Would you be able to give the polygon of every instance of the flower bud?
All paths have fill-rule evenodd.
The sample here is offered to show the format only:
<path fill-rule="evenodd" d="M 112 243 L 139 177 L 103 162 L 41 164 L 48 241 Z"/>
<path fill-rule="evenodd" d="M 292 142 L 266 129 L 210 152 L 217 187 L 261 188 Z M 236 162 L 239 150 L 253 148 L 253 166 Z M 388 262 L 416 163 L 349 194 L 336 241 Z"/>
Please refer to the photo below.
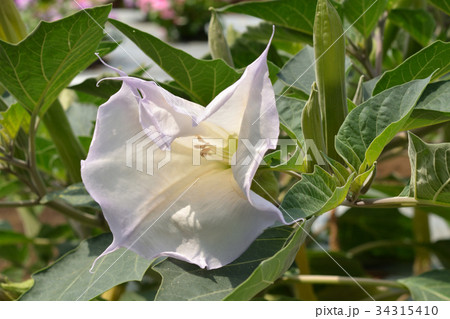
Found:
<path fill-rule="evenodd" d="M 21 18 L 15 5 L 13 0 L 2 0 L 2 4 L 0 6 L 0 39 L 14 44 L 21 41 L 27 35 L 25 26 Z"/>
<path fill-rule="evenodd" d="M 225 61 L 229 66 L 234 67 L 234 64 L 232 58 L 231 53 L 226 40 L 223 32 L 223 28 L 216 13 L 213 9 L 211 12 L 211 18 L 209 26 L 208 37 L 208 41 L 211 55 L 213 59 L 221 59 Z"/>
<path fill-rule="evenodd" d="M 313 39 L 314 40 L 316 80 L 317 80 L 319 101 L 322 117 L 322 122 L 326 153 L 330 157 L 337 160 L 341 160 L 335 149 L 334 140 L 337 133 L 347 114 L 346 92 L 345 85 L 345 41 L 342 24 L 339 15 L 333 6 L 326 0 L 318 0 L 316 10 Z"/>
<path fill-rule="evenodd" d="M 311 147 L 316 147 L 320 151 L 325 152 L 325 147 L 322 132 L 322 123 L 321 112 L 319 104 L 318 93 L 316 82 L 313 82 L 311 89 L 311 93 L 309 98 L 302 112 L 302 129 L 305 142 L 306 154 L 306 172 L 313 172 L 315 164 L 317 164 L 317 160 L 314 155 Z M 309 145 L 311 140 L 315 145 Z"/>

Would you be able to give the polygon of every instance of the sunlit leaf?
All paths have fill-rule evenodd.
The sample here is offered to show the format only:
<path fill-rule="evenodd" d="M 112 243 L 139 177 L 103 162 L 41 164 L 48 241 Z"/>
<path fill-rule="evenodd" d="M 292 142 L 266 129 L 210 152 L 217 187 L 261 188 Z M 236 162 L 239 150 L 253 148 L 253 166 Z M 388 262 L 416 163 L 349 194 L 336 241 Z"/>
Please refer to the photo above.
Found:
<path fill-rule="evenodd" d="M 122 248 L 102 258 L 96 265 L 91 274 L 89 271 L 95 258 L 100 255 L 111 242 L 112 238 L 111 234 L 105 234 L 84 241 L 76 248 L 62 257 L 52 265 L 34 274 L 33 277 L 35 284 L 20 300 L 28 300 L 40 301 L 49 300 L 69 300 L 73 301 L 78 300 L 89 300 L 99 295 L 109 289 L 121 283 L 134 280 L 140 280 L 152 262 L 139 256 L 133 252 Z"/>
<path fill-rule="evenodd" d="M 375 27 L 381 15 L 385 9 L 387 4 L 388 0 L 379 0 L 375 1 L 371 0 L 345 0 L 343 6 L 344 4 L 344 14 L 351 24 L 354 24 L 354 27 L 366 38 L 368 38 Z"/>
<path fill-rule="evenodd" d="M 223 12 L 229 12 L 240 13 L 253 16 L 281 26 L 303 32 L 308 34 L 312 34 L 316 5 L 316 1 L 290 0 L 282 0 L 278 1 L 265 1 L 261 2 L 253 1 L 239 3 L 227 6 L 217 10 Z"/>
<path fill-rule="evenodd" d="M 450 270 L 434 270 L 415 277 L 411 277 L 399 280 L 403 284 L 410 290 L 413 299 L 417 301 L 450 301 Z"/>
<path fill-rule="evenodd" d="M 86 9 L 66 18 L 53 22 L 41 22 L 35 31 L 22 41 L 16 45 L 0 41 L 0 82 L 20 103 L 30 111 L 39 106 L 42 114 L 52 104 L 59 94 L 79 72 L 83 70 L 97 59 L 94 54 L 103 35 L 103 28 L 111 7 L 110 5 L 90 9 Z"/>
<path fill-rule="evenodd" d="M 423 142 L 418 137 L 409 132 L 409 154 L 411 166 L 411 170 L 410 195 L 420 201 L 422 201 L 450 207 L 450 143 L 430 144 Z"/>
<path fill-rule="evenodd" d="M 395 9 L 390 11 L 388 18 L 394 23 L 409 32 L 412 37 L 419 43 L 423 46 L 427 46 L 433 34 L 436 25 L 434 17 L 428 12 L 424 10 L 420 9 Z"/>
<path fill-rule="evenodd" d="M 108 20 L 134 43 L 157 64 L 165 71 L 197 102 L 205 106 L 218 94 L 223 90 L 235 82 L 241 76 L 235 70 L 230 67 L 222 60 L 215 60 L 211 61 L 197 59 L 185 52 L 169 45 L 155 37 L 116 20 Z"/>
<path fill-rule="evenodd" d="M 385 72 L 377 83 L 373 91 L 374 96 L 382 91 L 397 85 L 402 84 L 417 79 L 422 79 L 432 75 L 432 80 L 436 79 L 450 71 L 450 61 L 447 56 L 450 56 L 450 42 L 436 41 L 427 47 L 421 50 L 407 59 L 401 64 L 392 70 Z"/>
<path fill-rule="evenodd" d="M 307 174 L 302 174 L 302 180 L 293 185 L 285 196 L 281 204 L 282 210 L 286 220 L 292 220 L 300 218 L 305 218 L 314 215 L 319 215 L 339 206 L 346 197 L 352 180 L 353 175 L 349 177 L 344 185 L 340 185 L 339 179 L 332 176 L 322 168 L 316 165 L 313 173 Z"/>
<path fill-rule="evenodd" d="M 308 232 L 312 219 L 295 230 L 285 227 L 268 229 L 256 240 L 242 256 L 232 263 L 221 268 L 213 270 L 203 270 L 197 266 L 173 259 L 168 259 L 153 267 L 163 278 L 162 283 L 155 300 L 248 300 L 267 287 L 287 270 L 292 263 L 296 253 L 306 236 L 304 229 Z"/>

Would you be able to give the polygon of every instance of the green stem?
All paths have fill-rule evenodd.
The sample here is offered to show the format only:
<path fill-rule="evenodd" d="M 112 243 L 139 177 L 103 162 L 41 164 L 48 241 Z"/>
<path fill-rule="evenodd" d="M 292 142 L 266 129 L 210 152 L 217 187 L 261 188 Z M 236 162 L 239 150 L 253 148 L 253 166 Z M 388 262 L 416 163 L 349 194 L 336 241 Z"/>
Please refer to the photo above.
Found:
<path fill-rule="evenodd" d="M 345 201 L 341 204 L 350 207 L 380 208 L 381 207 L 388 208 L 411 207 L 425 206 L 444 207 L 450 207 L 450 204 L 442 203 L 437 203 L 433 201 L 429 200 L 418 200 L 414 198 L 408 197 L 390 197 L 392 198 L 372 199 L 362 199 L 355 202 Z"/>
<path fill-rule="evenodd" d="M 74 133 L 71 127 L 64 110 L 57 99 L 50 107 L 44 115 L 43 118 L 43 122 L 47 129 L 54 143 L 62 161 L 68 173 L 70 183 L 76 183 L 81 182 L 81 168 L 80 166 L 81 160 L 85 159 L 86 153 Z"/>
<path fill-rule="evenodd" d="M 34 206 L 39 204 L 39 201 L 35 200 L 22 200 L 24 201 L 5 202 L 0 202 L 0 208 L 8 208 L 23 207 L 27 207 Z"/>
<path fill-rule="evenodd" d="M 312 284 L 344 285 L 351 285 L 372 286 L 379 286 L 406 289 L 404 285 L 396 281 L 367 278 L 357 277 L 331 276 L 333 275 L 287 275 L 281 278 L 283 281 L 287 281 Z"/>
<path fill-rule="evenodd" d="M 53 201 L 45 204 L 45 205 L 54 209 L 66 216 L 86 225 L 93 227 L 100 227 L 104 228 L 104 224 L 101 220 L 90 214 L 81 211 L 71 206 L 59 201 Z"/>
<path fill-rule="evenodd" d="M 430 244 L 430 234 L 428 214 L 419 208 L 415 208 L 414 212 L 413 221 L 413 228 L 414 238 L 417 243 L 422 244 L 415 247 L 415 258 L 413 266 L 413 271 L 414 275 L 418 275 L 431 269 L 431 258 L 430 253 L 427 248 L 422 245 Z"/>

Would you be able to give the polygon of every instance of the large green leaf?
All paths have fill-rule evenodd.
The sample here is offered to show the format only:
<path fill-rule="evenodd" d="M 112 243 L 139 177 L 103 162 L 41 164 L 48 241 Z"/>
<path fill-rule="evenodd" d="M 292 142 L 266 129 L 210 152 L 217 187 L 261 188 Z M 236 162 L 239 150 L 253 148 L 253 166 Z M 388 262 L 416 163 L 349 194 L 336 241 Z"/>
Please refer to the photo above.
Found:
<path fill-rule="evenodd" d="M 447 0 L 428 0 L 429 4 L 430 3 L 444 12 L 448 15 L 450 15 L 450 2 Z"/>
<path fill-rule="evenodd" d="M 308 95 L 310 94 L 312 84 L 315 80 L 315 70 L 314 66 L 316 62 L 314 55 L 314 49 L 310 46 L 306 46 L 285 64 L 277 76 L 288 85 L 292 87 L 300 90 L 304 92 Z M 346 58 L 345 61 L 345 68 L 347 71 L 351 64 L 350 59 Z"/>
<path fill-rule="evenodd" d="M 422 79 L 432 75 L 432 80 L 436 79 L 450 71 L 450 59 L 447 57 L 450 56 L 450 43 L 448 42 L 436 41 L 430 45 L 410 57 L 393 70 L 385 72 L 377 83 L 373 91 L 374 96 L 382 91 L 397 85 L 402 84 L 417 79 Z"/>
<path fill-rule="evenodd" d="M 344 7 L 344 12 L 345 16 L 349 21 L 352 25 L 354 22 L 354 27 L 366 38 L 368 38 L 375 27 L 381 15 L 385 9 L 387 4 L 388 0 L 379 0 L 375 1 L 371 0 L 345 0 L 343 5 Z"/>
<path fill-rule="evenodd" d="M 213 98 L 223 90 L 235 82 L 240 77 L 239 73 L 230 67 L 222 60 L 216 60 L 210 61 L 197 59 L 186 53 L 169 45 L 155 37 L 116 20 L 108 20 L 126 36 L 131 40 L 146 54 L 175 80 L 195 101 L 203 105 L 207 105 Z"/>
<path fill-rule="evenodd" d="M 314 55 L 314 50 L 311 46 L 306 46 L 290 60 L 285 64 L 278 75 L 279 78 L 285 83 L 303 91 L 304 92 L 309 94 L 312 84 L 315 80 Z"/>
<path fill-rule="evenodd" d="M 232 263 L 216 270 L 207 270 L 201 269 L 197 266 L 169 258 L 152 268 L 162 275 L 162 283 L 155 300 L 249 300 L 279 277 L 290 267 L 299 248 L 306 236 L 304 229 L 308 232 L 313 220 L 309 220 L 299 228 L 293 230 L 288 227 L 279 227 L 266 230 L 249 248 L 242 256 Z"/>
<path fill-rule="evenodd" d="M 288 192 L 285 196 L 281 205 L 282 211 L 286 220 L 305 218 L 314 215 L 319 215 L 328 211 L 336 207 L 344 201 L 348 192 L 353 176 L 352 174 L 343 185 L 338 178 L 331 175 L 323 169 L 316 165 L 313 173 L 307 174 L 302 174 L 302 180 L 296 183 Z"/>
<path fill-rule="evenodd" d="M 258 2 L 256 1 L 244 2 L 227 6 L 217 10 L 217 11 L 240 13 L 253 16 L 281 26 L 303 32 L 308 34 L 312 34 L 316 7 L 316 1 L 310 0 L 306 1 L 302 0 L 280 0 L 278 1 L 266 1 Z"/>
<path fill-rule="evenodd" d="M 419 43 L 423 46 L 427 46 L 431 38 L 436 25 L 434 18 L 430 13 L 424 10 L 420 9 L 405 9 L 397 9 L 391 10 L 388 17 L 390 21 L 408 31 L 413 38 Z"/>
<path fill-rule="evenodd" d="M 418 137 L 409 132 L 409 147 L 408 151 L 410 159 L 411 169 L 410 195 L 416 199 L 423 202 L 450 207 L 450 143 L 430 144 L 423 142 Z"/>
<path fill-rule="evenodd" d="M 296 54 L 302 47 L 302 43 L 305 43 L 311 45 L 313 44 L 312 35 L 303 33 L 292 29 L 287 28 L 277 25 L 273 40 L 273 44 L 279 49 L 283 50 L 292 54 Z M 243 37 L 264 42 L 272 34 L 273 30 L 273 24 L 263 22 L 256 26 L 248 26 L 246 32 L 241 36 Z"/>
<path fill-rule="evenodd" d="M 300 146 L 303 142 L 303 135 L 301 127 L 301 118 L 303 109 L 307 101 L 281 96 L 277 96 L 276 100 L 277 108 L 280 119 L 280 123 L 282 127 L 289 135 L 292 139 L 296 139 Z"/>
<path fill-rule="evenodd" d="M 48 202 L 56 200 L 60 200 L 64 201 L 72 206 L 76 207 L 91 208 L 97 210 L 101 209 L 97 202 L 95 202 L 86 190 L 83 183 L 79 183 L 68 186 L 66 189 L 51 192 L 47 194 L 41 199 L 41 203 L 44 204 Z"/>
<path fill-rule="evenodd" d="M 336 148 L 338 152 L 351 167 L 355 171 L 361 174 L 370 169 L 386 145 L 402 128 L 406 122 L 422 92 L 428 83 L 430 78 L 420 80 L 416 80 L 387 90 L 371 98 L 357 107 L 347 116 L 336 137 Z"/>
<path fill-rule="evenodd" d="M 89 271 L 96 257 L 100 255 L 112 241 L 112 234 L 104 234 L 84 241 L 76 248 L 62 257 L 52 265 L 40 271 L 33 275 L 35 281 L 34 285 L 20 300 L 68 300 L 72 301 L 77 300 L 89 300 L 99 295 L 109 289 L 121 283 L 136 280 L 141 280 L 144 274 L 152 262 L 143 258 L 131 251 L 122 248 L 100 259 L 95 266 L 92 274 Z"/>
<path fill-rule="evenodd" d="M 450 80 L 442 81 L 429 84 L 418 101 L 416 107 L 405 125 L 404 130 L 410 130 L 416 128 L 432 125 L 447 121 L 450 121 Z"/>
<path fill-rule="evenodd" d="M 23 106 L 30 110 L 40 107 L 43 113 L 54 102 L 61 90 L 65 88 L 76 75 L 90 65 L 97 58 L 94 54 L 103 36 L 103 28 L 111 7 L 111 5 L 84 10 L 56 22 L 41 22 L 34 32 L 25 39 L 16 45 L 0 41 L 0 82 Z"/>
<path fill-rule="evenodd" d="M 403 284 L 410 290 L 413 299 L 417 301 L 450 301 L 450 270 L 444 269 L 446 270 L 434 270 L 420 275 L 415 277 L 411 277 L 399 280 Z"/>

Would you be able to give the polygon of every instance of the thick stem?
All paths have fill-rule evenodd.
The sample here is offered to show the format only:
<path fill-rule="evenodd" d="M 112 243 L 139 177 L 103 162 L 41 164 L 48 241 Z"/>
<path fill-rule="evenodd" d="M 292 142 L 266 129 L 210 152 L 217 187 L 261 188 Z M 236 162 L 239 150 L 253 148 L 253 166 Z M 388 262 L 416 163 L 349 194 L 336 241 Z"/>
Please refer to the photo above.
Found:
<path fill-rule="evenodd" d="M 415 241 L 419 244 L 425 244 L 425 245 L 430 243 L 430 234 L 428 214 L 419 208 L 414 209 L 413 225 L 413 229 L 414 237 Z M 415 258 L 413 266 L 413 271 L 414 275 L 418 275 L 427 271 L 431 270 L 431 257 L 430 253 L 427 248 L 422 245 L 415 246 Z"/>
<path fill-rule="evenodd" d="M 330 218 L 328 223 L 329 233 L 329 241 L 328 239 L 329 246 L 329 250 L 332 251 L 337 252 L 335 251 L 340 251 L 340 247 L 338 235 L 338 221 L 336 213 L 336 209 L 332 209 L 330 213 Z"/>
<path fill-rule="evenodd" d="M 280 280 L 287 281 L 314 284 L 342 285 L 356 285 L 358 284 L 362 286 L 379 286 L 406 289 L 404 285 L 396 281 L 375 279 L 370 278 L 354 277 L 335 276 L 329 275 L 287 275 L 283 277 Z"/>
<path fill-rule="evenodd" d="M 295 287 L 295 295 L 297 299 L 307 301 L 316 301 L 317 299 L 311 284 L 296 283 L 294 289 Z M 300 248 L 295 258 L 295 262 L 297 265 L 302 275 L 310 275 L 310 270 L 309 261 L 308 261 L 306 244 L 304 242 Z"/>
<path fill-rule="evenodd" d="M 85 159 L 86 153 L 74 133 L 71 127 L 63 108 L 57 99 L 50 107 L 44 115 L 43 118 L 43 122 L 47 129 L 56 147 L 69 176 L 69 182 L 74 183 L 81 182 L 81 168 L 80 166 L 81 160 Z"/>
<path fill-rule="evenodd" d="M 357 207 L 378 208 L 382 207 L 387 208 L 412 207 L 425 206 L 446 207 L 450 207 L 450 204 L 446 204 L 442 203 L 436 204 L 438 203 L 428 200 L 418 200 L 414 198 L 408 197 L 391 197 L 393 198 L 371 199 L 362 199 L 355 202 L 345 201 L 341 204 L 350 207 Z"/>

